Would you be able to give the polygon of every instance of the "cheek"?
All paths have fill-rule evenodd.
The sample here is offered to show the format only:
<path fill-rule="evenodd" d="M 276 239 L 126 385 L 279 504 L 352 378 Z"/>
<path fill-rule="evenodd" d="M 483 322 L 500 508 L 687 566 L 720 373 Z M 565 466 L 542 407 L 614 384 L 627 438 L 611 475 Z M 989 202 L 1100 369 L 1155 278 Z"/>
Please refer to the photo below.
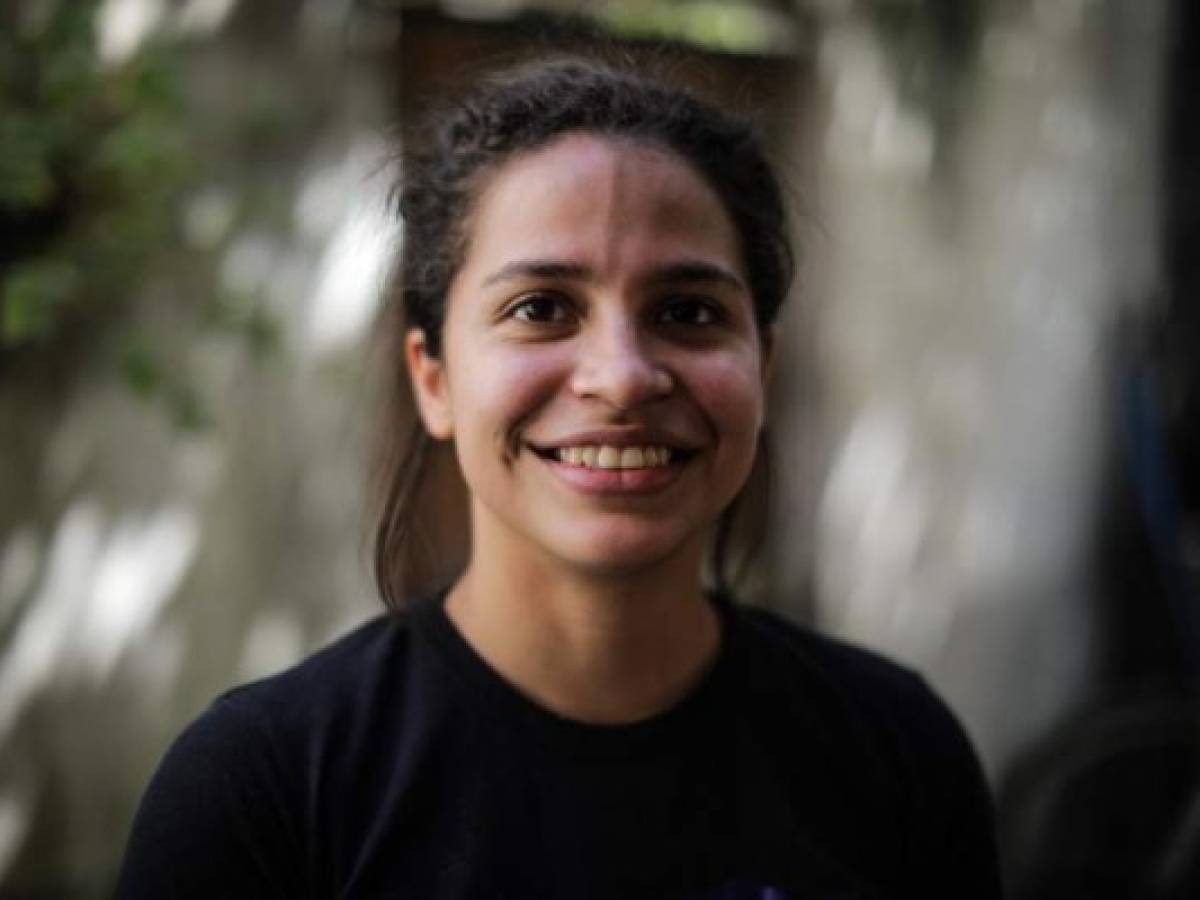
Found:
<path fill-rule="evenodd" d="M 727 440 L 736 442 L 744 439 L 752 447 L 763 421 L 764 393 L 757 357 L 752 354 L 728 354 L 711 360 L 695 372 L 690 380 L 693 394 L 704 409 L 716 431 Z"/>
<path fill-rule="evenodd" d="M 516 349 L 499 347 L 480 350 L 462 357 L 455 371 L 456 376 L 451 386 L 457 437 L 474 445 L 493 444 L 502 449 L 510 445 L 525 421 L 550 401 L 563 379 L 563 363 L 554 352 L 532 352 L 527 348 Z"/>

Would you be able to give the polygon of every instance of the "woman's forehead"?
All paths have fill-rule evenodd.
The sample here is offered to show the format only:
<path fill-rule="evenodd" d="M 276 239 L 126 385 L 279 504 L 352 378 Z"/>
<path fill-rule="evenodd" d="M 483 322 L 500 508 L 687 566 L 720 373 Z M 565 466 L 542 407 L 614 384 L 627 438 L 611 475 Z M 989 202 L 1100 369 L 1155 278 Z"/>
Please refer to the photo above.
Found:
<path fill-rule="evenodd" d="M 691 257 L 712 257 L 712 263 L 740 270 L 737 233 L 717 194 L 689 163 L 669 150 L 624 139 L 575 133 L 512 159 L 495 172 L 480 195 L 471 223 L 467 268 L 503 265 L 522 255 L 548 259 L 567 259 L 599 269 L 612 265 L 636 263 L 639 255 L 686 254 Z"/>

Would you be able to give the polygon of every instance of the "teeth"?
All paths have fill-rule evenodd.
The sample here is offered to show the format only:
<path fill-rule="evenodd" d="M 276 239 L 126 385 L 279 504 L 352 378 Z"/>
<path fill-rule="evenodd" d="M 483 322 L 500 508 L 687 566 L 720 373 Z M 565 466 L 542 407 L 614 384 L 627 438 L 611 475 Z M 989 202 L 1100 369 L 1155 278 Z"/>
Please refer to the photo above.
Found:
<path fill-rule="evenodd" d="M 614 447 L 605 445 L 600 447 L 596 463 L 597 467 L 603 469 L 615 469 L 620 468 L 621 462 L 621 451 Z"/>
<path fill-rule="evenodd" d="M 620 448 L 608 445 L 590 445 L 558 448 L 556 452 L 559 461 L 570 465 L 609 470 L 649 468 L 667 466 L 671 460 L 672 452 L 669 448 L 660 446 L 626 447 Z"/>

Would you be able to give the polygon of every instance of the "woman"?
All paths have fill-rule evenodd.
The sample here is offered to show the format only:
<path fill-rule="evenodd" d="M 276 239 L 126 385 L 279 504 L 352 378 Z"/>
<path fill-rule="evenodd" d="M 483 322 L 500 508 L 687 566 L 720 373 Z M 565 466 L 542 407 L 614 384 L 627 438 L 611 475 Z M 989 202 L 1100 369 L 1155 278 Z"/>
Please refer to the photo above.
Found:
<path fill-rule="evenodd" d="M 871 655 L 811 634 L 704 589 L 703 560 L 758 456 L 776 315 L 792 272 L 785 213 L 776 180 L 748 130 L 685 95 L 592 62 L 564 59 L 497 76 L 440 119 L 429 146 L 407 161 L 401 201 L 406 243 L 401 274 L 407 368 L 427 439 L 452 443 L 470 498 L 471 547 L 468 564 L 449 589 L 365 626 L 292 670 L 225 695 L 184 733 L 165 759 L 142 803 L 127 854 L 120 897 L 735 898 L 1000 896 L 986 793 L 971 750 L 953 719 L 916 676 Z M 398 604 L 393 561 L 402 558 L 423 443 L 396 473 L 379 536 L 379 569 L 384 596 Z"/>

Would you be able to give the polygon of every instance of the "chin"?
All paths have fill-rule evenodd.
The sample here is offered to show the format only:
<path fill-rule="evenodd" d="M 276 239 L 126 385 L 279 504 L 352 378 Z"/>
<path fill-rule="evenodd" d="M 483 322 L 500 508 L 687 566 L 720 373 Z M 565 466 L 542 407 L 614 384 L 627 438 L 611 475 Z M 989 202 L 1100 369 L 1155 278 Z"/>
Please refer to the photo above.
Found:
<path fill-rule="evenodd" d="M 644 574 L 658 567 L 669 566 L 685 556 L 696 556 L 698 566 L 700 554 L 692 552 L 689 542 L 676 538 L 672 540 L 660 535 L 595 535 L 589 540 L 571 548 L 563 548 L 559 552 L 559 557 L 580 569 L 597 575 L 610 576 L 623 576 Z"/>

